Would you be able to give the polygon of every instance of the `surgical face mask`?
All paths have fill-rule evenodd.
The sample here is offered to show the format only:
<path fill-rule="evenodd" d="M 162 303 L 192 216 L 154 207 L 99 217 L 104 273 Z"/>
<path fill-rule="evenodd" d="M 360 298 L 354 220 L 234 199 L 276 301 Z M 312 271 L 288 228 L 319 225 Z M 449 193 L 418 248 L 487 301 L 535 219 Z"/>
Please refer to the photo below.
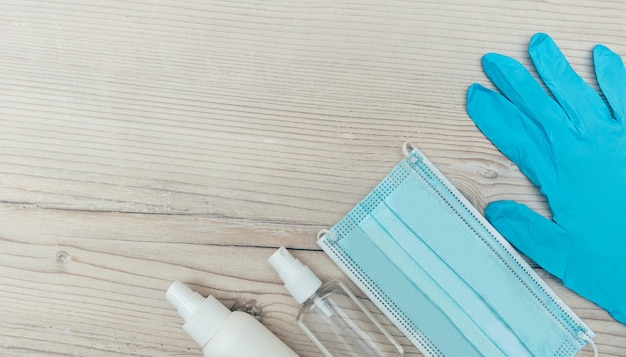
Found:
<path fill-rule="evenodd" d="M 320 232 L 318 243 L 330 257 L 368 296 L 425 356 L 573 356 L 596 336 L 545 283 L 498 233 L 417 149 L 409 150 L 410 144 L 404 144 L 405 157 L 376 188 L 345 217 L 329 230 Z"/>

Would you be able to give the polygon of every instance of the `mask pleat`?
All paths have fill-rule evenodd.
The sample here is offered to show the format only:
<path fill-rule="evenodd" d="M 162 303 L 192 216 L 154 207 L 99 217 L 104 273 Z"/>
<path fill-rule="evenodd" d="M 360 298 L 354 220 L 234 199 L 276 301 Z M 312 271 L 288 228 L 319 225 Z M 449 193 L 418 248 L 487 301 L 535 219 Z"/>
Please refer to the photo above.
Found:
<path fill-rule="evenodd" d="M 434 252 L 385 204 L 381 204 L 371 214 L 385 231 L 379 235 L 384 236 L 377 244 L 397 248 L 394 258 L 405 266 L 420 267 L 437 288 L 441 291 L 442 295 L 434 300 L 449 317 L 466 337 L 479 347 L 482 354 L 486 356 L 495 356 L 500 355 L 531 356 L 530 352 L 500 317 L 471 287 Z M 427 289 L 420 283 L 417 288 Z"/>
<path fill-rule="evenodd" d="M 561 346 L 563 338 L 568 338 L 564 331 L 547 312 L 544 306 L 537 301 L 520 281 L 511 275 L 512 266 L 508 266 L 501 260 L 494 257 L 494 247 L 486 244 L 468 227 L 467 223 L 450 212 L 434 192 L 428 190 L 428 186 L 421 184 L 416 180 L 406 179 L 385 200 L 394 210 L 400 219 L 414 232 L 470 287 L 480 296 L 484 304 L 488 305 L 524 343 L 532 353 L 549 349 L 555 351 Z M 463 299 L 463 295 L 456 298 Z"/>
<path fill-rule="evenodd" d="M 352 258 L 361 262 L 360 267 L 362 271 L 367 271 L 372 283 L 392 301 L 395 306 L 395 310 L 402 313 L 404 317 L 420 327 L 421 332 L 430 342 L 430 346 L 437 346 L 441 356 L 483 356 L 472 343 L 461 334 L 457 327 L 430 298 L 420 289 L 416 289 L 415 284 L 410 278 L 391 261 L 387 257 L 381 249 L 358 229 L 357 229 L 340 241 L 340 245 L 344 250 L 349 251 Z"/>

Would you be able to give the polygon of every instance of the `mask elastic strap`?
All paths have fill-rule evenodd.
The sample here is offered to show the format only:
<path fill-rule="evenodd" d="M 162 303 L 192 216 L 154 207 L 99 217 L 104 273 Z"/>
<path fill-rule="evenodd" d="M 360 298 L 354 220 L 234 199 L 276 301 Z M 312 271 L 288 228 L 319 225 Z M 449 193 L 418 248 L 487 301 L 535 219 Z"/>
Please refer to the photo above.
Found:
<path fill-rule="evenodd" d="M 598 349 L 594 341 L 582 331 L 579 331 L 578 333 L 578 337 L 584 340 L 590 344 L 592 348 L 594 357 L 598 357 Z"/>
<path fill-rule="evenodd" d="M 318 232 L 317 239 L 318 240 L 323 237 L 321 236 L 328 235 L 333 241 L 337 242 L 337 238 L 335 234 L 328 229 L 322 229 Z"/>
<path fill-rule="evenodd" d="M 410 154 L 416 148 L 412 143 L 407 141 L 402 146 L 403 155 L 412 162 L 416 162 L 418 160 Z"/>

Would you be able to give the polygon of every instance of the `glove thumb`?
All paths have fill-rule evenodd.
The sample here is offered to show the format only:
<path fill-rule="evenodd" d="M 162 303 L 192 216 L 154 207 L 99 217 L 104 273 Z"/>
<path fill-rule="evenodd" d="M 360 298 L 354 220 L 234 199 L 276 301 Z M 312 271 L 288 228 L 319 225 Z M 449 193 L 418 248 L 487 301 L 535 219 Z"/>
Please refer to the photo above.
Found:
<path fill-rule="evenodd" d="M 496 229 L 514 246 L 550 273 L 562 279 L 566 268 L 570 243 L 566 233 L 562 227 L 538 214 L 525 205 L 512 201 L 497 201 L 489 204 L 485 211 L 485 216 Z"/>

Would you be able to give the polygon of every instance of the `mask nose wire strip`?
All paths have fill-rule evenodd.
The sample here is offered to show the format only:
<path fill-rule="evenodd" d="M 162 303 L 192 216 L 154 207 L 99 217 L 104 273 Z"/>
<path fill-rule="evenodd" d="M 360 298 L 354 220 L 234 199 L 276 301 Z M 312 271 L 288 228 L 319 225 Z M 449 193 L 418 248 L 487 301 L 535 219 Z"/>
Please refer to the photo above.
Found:
<path fill-rule="evenodd" d="M 578 337 L 588 342 L 591 346 L 593 351 L 593 355 L 594 357 L 598 357 L 598 349 L 594 341 L 585 334 L 584 332 L 580 331 L 578 333 Z"/>

